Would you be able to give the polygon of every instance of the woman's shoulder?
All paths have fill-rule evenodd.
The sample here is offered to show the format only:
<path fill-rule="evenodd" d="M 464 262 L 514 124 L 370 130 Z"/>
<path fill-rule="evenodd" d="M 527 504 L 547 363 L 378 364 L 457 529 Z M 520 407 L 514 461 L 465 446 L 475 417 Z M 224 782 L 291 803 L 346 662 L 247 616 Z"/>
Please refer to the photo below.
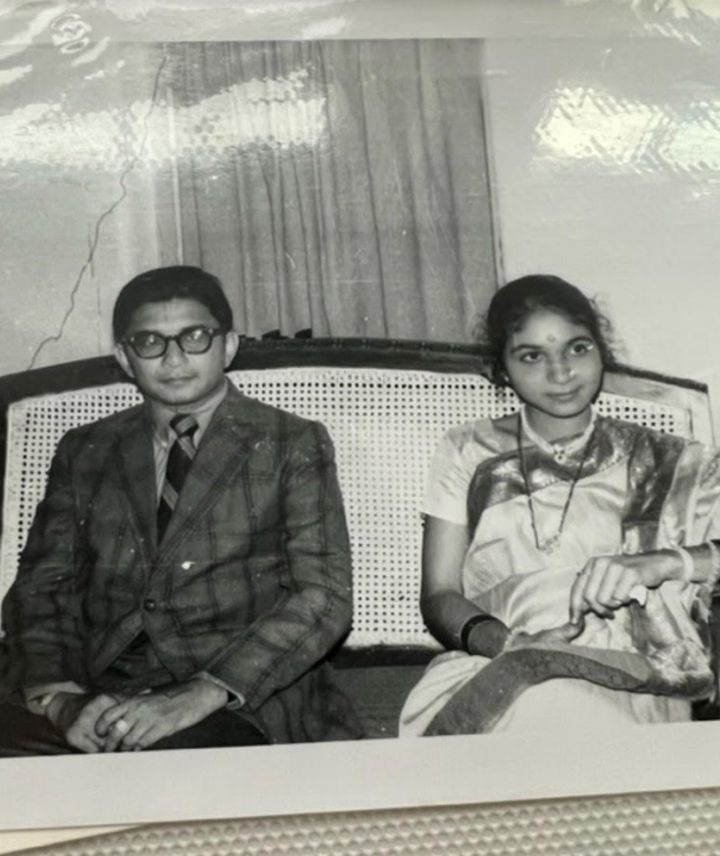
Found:
<path fill-rule="evenodd" d="M 631 460 L 634 467 L 639 471 L 645 471 L 648 475 L 679 466 L 688 470 L 709 468 L 714 471 L 720 467 L 720 453 L 718 449 L 693 439 L 661 431 L 654 428 L 623 420 L 606 417 L 598 417 L 598 428 L 602 437 L 612 450 L 614 455 Z"/>
<path fill-rule="evenodd" d="M 469 485 L 478 468 L 489 461 L 508 452 L 516 442 L 517 427 L 513 427 L 513 420 L 504 417 L 496 420 L 486 419 L 471 420 L 449 429 L 445 434 L 431 462 L 428 476 L 426 497 L 422 509 L 422 513 L 462 525 L 467 525 L 467 495 Z"/>
<path fill-rule="evenodd" d="M 646 445 L 659 451 L 672 449 L 679 450 L 689 445 L 700 445 L 695 441 L 670 433 L 664 432 L 655 428 L 627 420 L 604 416 L 599 416 L 597 424 L 598 430 L 619 444 L 636 447 L 640 444 Z"/>
<path fill-rule="evenodd" d="M 451 447 L 463 454 L 490 456 L 497 454 L 501 454 L 516 445 L 518 418 L 518 414 L 511 414 L 495 419 L 485 418 L 467 421 L 451 428 L 444 434 L 443 445 Z"/>

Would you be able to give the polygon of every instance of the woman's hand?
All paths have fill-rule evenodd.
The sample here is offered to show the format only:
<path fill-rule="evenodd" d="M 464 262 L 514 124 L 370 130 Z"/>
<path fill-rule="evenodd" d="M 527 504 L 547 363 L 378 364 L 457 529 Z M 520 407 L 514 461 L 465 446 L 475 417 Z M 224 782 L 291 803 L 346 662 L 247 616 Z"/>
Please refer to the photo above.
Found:
<path fill-rule="evenodd" d="M 612 618 L 615 610 L 635 600 L 640 601 L 647 589 L 656 588 L 667 580 L 682 578 L 684 569 L 681 556 L 675 550 L 661 550 L 642 554 L 602 556 L 591 559 L 577 576 L 570 593 L 570 622 L 578 625 L 584 613 L 591 611 L 604 618 Z"/>

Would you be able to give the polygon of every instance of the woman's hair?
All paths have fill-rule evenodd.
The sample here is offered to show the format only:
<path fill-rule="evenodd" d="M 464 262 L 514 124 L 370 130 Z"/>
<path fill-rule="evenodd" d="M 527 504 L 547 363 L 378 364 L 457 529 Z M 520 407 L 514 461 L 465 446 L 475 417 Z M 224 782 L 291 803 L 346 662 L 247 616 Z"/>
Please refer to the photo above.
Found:
<path fill-rule="evenodd" d="M 501 387 L 508 383 L 504 362 L 505 349 L 508 339 L 523 326 L 527 318 L 537 310 L 549 310 L 557 312 L 586 328 L 598 345 L 604 368 L 611 368 L 617 363 L 610 345 L 611 331 L 610 323 L 599 311 L 593 301 L 589 299 L 576 287 L 557 276 L 544 274 L 532 274 L 513 280 L 498 290 L 492 299 L 485 317 L 480 338 L 489 360 L 492 380 Z"/>

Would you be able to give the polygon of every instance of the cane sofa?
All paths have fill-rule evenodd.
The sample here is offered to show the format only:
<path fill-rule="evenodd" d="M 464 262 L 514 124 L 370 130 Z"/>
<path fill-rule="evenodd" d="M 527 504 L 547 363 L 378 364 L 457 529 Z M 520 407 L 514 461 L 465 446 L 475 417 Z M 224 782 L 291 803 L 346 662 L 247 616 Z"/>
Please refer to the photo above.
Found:
<path fill-rule="evenodd" d="M 355 602 L 353 628 L 341 649 L 333 655 L 339 682 L 354 699 L 371 737 L 395 735 L 397 714 L 405 694 L 439 646 L 424 627 L 419 610 L 421 519 L 418 511 L 433 450 L 445 430 L 468 419 L 497 416 L 518 408 L 513 393 L 496 389 L 486 378 L 484 356 L 473 346 L 386 340 L 245 338 L 229 371 L 229 378 L 246 394 L 324 423 L 333 438 L 353 548 Z M 140 397 L 109 356 L 11 375 L 0 379 L 0 452 L 4 457 L 3 527 L 0 560 L 0 598 L 4 596 L 16 573 L 17 561 L 38 501 L 42 498 L 49 463 L 57 442 L 66 430 L 137 403 Z M 707 390 L 702 384 L 624 368 L 607 375 L 599 403 L 601 412 L 687 437 L 713 442 Z"/>

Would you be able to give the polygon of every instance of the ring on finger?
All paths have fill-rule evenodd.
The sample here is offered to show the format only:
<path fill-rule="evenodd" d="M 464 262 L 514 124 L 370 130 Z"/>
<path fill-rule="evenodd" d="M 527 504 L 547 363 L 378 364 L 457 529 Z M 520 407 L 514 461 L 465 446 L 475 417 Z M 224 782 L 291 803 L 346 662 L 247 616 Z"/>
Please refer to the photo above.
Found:
<path fill-rule="evenodd" d="M 120 718 L 113 724 L 112 728 L 118 735 L 123 736 L 130 731 L 130 727 L 126 720 L 122 718 Z"/>

